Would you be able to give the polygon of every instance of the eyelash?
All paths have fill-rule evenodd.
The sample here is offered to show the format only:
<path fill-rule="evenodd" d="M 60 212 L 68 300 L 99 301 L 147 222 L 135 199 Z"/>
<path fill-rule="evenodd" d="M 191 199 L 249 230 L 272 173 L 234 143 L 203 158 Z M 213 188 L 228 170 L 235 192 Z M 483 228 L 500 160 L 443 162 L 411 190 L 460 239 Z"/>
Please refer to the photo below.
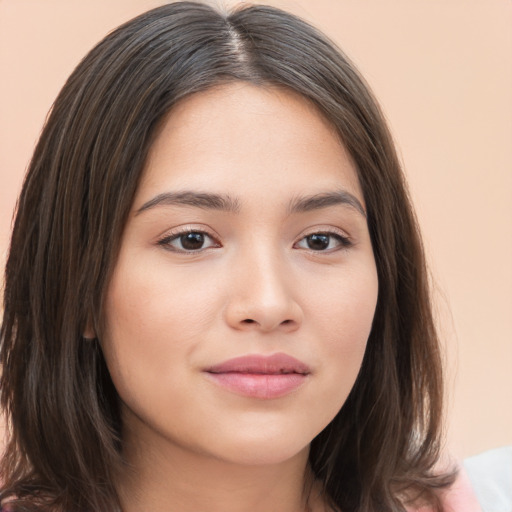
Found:
<path fill-rule="evenodd" d="M 220 247 L 220 244 L 213 235 L 202 229 L 185 228 L 167 234 L 157 242 L 157 245 L 161 246 L 170 251 L 185 254 L 197 254 L 209 249 L 212 248 Z M 203 237 L 207 237 L 213 241 L 211 246 L 204 248 L 202 247 L 196 250 L 192 250 L 176 248 L 171 245 L 171 242 L 178 240 L 183 236 L 194 234 L 202 235 Z"/>
<path fill-rule="evenodd" d="M 353 246 L 353 243 L 349 237 L 338 232 L 328 231 L 315 231 L 303 236 L 299 241 L 294 244 L 294 247 L 298 245 L 300 242 L 304 241 L 313 236 L 318 237 L 328 237 L 337 241 L 338 245 L 336 247 L 323 250 L 317 250 L 305 247 L 304 249 L 316 254 L 321 253 L 329 253 L 334 252 L 340 250 L 344 250 L 348 249 Z M 329 244 L 330 246 L 331 241 L 330 239 Z"/>
<path fill-rule="evenodd" d="M 177 231 L 166 234 L 164 237 L 157 241 L 157 245 L 161 246 L 170 251 L 185 254 L 198 254 L 209 249 L 221 247 L 220 243 L 213 235 L 202 229 L 185 228 Z M 333 248 L 328 248 L 324 250 L 317 250 L 305 247 L 301 248 L 315 254 L 336 252 L 335 251 L 348 249 L 354 245 L 349 237 L 338 232 L 330 231 L 315 231 L 301 237 L 297 242 L 295 242 L 293 247 L 296 248 L 299 243 L 304 241 L 311 237 L 316 236 L 323 237 L 321 236 L 329 237 L 329 246 L 333 238 L 339 245 Z M 195 249 L 176 248 L 171 245 L 172 242 L 179 240 L 183 237 L 191 234 L 203 236 L 203 238 L 209 238 L 213 243 L 207 247 L 202 247 Z"/>

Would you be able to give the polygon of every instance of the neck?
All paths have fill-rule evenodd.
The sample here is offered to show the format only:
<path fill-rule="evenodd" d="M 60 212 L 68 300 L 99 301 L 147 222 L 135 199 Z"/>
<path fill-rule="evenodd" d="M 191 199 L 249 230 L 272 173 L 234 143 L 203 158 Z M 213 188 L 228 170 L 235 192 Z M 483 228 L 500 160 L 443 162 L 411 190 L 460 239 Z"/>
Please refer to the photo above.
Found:
<path fill-rule="evenodd" d="M 136 512 L 149 509 L 153 512 L 166 512 L 172 507 L 173 512 L 194 512 L 206 510 L 210 512 L 304 512 L 318 509 L 318 491 L 315 487 L 313 498 L 313 479 L 307 465 L 309 448 L 305 449 L 290 459 L 276 464 L 259 464 L 247 465 L 234 463 L 191 451 L 167 442 L 165 449 L 127 443 L 124 455 L 128 463 L 116 481 L 123 512 Z"/>

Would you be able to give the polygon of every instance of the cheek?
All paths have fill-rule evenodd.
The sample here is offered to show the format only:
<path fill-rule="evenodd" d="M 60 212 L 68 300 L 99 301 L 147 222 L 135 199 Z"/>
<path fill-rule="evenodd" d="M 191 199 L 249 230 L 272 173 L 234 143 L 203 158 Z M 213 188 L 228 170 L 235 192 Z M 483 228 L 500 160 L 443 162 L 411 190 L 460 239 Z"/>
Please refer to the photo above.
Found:
<path fill-rule="evenodd" d="M 323 337 L 334 351 L 350 350 L 366 344 L 371 328 L 376 307 L 378 292 L 378 278 L 373 258 L 367 262 L 361 261 L 359 265 L 330 278 L 327 287 L 324 281 L 321 287 L 309 286 L 309 314 L 312 318 L 316 318 L 317 326 L 323 333 Z"/>
<path fill-rule="evenodd" d="M 310 311 L 310 316 L 316 319 L 315 327 L 318 333 L 321 371 L 325 376 L 326 390 L 326 402 L 332 405 L 331 414 L 336 414 L 343 404 L 351 390 L 359 372 L 365 352 L 368 339 L 372 326 L 378 295 L 378 280 L 373 260 L 368 264 L 363 266 L 359 272 L 357 267 L 354 271 L 332 280 L 333 285 L 327 290 L 312 290 L 311 300 L 312 308 L 317 312 Z"/>
<path fill-rule="evenodd" d="M 159 393 L 147 393 L 147 389 L 175 389 L 185 377 L 185 369 L 201 339 L 201 333 L 207 332 L 214 314 L 215 288 L 208 286 L 200 293 L 183 278 L 184 272 L 169 272 L 170 266 L 153 261 L 148 265 L 141 259 L 131 258 L 121 253 L 116 269 L 109 286 L 105 306 L 106 329 L 102 338 L 102 348 L 114 384 L 124 403 L 135 408 L 141 403 L 158 405 Z"/>
<path fill-rule="evenodd" d="M 144 341 L 149 345 L 158 344 L 159 340 L 165 342 L 173 339 L 173 344 L 186 343 L 188 338 L 193 337 L 195 332 L 203 330 L 212 320 L 219 297 L 218 287 L 208 281 L 212 277 L 195 275 L 193 280 L 190 279 L 190 273 L 180 267 L 176 268 L 168 264 L 164 258 L 147 259 L 121 256 L 109 287 L 105 309 L 108 329 L 112 338 Z"/>

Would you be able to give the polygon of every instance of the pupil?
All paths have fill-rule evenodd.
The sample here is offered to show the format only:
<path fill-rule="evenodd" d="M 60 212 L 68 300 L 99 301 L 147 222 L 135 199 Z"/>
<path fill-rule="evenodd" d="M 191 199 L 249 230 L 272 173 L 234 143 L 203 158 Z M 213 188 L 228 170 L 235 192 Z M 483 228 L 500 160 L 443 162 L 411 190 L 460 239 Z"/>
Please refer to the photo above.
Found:
<path fill-rule="evenodd" d="M 183 248 L 187 250 L 194 250 L 202 248 L 204 241 L 204 235 L 200 233 L 188 233 L 181 236 L 181 243 Z"/>
<path fill-rule="evenodd" d="M 317 250 L 321 250 L 326 249 L 329 245 L 329 235 L 318 234 L 314 234 L 307 237 L 307 241 L 309 249 Z"/>

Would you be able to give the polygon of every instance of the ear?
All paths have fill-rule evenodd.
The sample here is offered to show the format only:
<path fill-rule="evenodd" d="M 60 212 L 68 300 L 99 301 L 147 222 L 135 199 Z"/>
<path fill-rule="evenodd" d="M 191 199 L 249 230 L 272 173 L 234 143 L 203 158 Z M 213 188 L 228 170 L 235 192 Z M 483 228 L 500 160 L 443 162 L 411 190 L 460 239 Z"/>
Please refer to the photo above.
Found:
<path fill-rule="evenodd" d="M 87 322 L 86 326 L 82 334 L 83 338 L 87 340 L 93 340 L 97 338 L 97 335 L 90 319 Z"/>

